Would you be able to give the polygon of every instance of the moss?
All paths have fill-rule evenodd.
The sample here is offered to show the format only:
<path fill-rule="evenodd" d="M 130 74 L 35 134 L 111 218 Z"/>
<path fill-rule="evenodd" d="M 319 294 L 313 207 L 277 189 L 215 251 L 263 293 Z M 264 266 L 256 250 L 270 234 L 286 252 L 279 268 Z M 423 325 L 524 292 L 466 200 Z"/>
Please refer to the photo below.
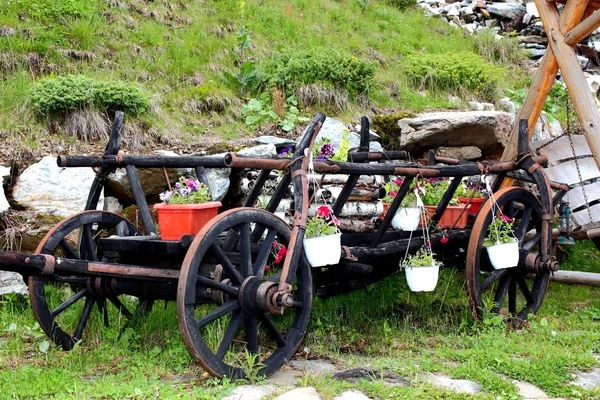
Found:
<path fill-rule="evenodd" d="M 399 140 L 401 132 L 398 125 L 398 121 L 405 118 L 411 118 L 416 117 L 414 113 L 407 111 L 400 111 L 389 114 L 383 114 L 377 115 L 372 118 L 372 126 L 382 138 L 382 145 L 385 150 L 400 150 Z"/>

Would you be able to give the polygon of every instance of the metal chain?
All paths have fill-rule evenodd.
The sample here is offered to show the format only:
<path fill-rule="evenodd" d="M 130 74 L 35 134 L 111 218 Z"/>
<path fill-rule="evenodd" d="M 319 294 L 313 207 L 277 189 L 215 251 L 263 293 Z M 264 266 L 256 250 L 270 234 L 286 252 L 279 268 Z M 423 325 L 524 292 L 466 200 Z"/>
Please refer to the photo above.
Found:
<path fill-rule="evenodd" d="M 583 181 L 579 163 L 578 162 L 577 156 L 573 141 L 573 136 L 571 131 L 570 122 L 570 104 L 567 98 L 566 103 L 567 131 L 569 142 L 572 152 L 574 161 L 577 171 L 580 185 L 581 185 L 583 195 L 588 215 L 590 222 L 593 222 L 592 216 L 588 200 L 587 195 Z"/>

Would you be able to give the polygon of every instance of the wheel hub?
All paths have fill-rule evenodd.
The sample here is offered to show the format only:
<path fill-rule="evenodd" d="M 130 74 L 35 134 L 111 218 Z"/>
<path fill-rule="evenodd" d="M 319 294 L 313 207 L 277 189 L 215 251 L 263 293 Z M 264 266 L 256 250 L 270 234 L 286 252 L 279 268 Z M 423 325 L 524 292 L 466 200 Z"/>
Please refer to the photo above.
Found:
<path fill-rule="evenodd" d="M 276 294 L 278 286 L 277 283 L 264 280 L 254 276 L 252 276 L 245 279 L 240 286 L 240 292 L 239 299 L 241 307 L 246 313 L 253 315 L 261 314 L 272 309 L 270 305 L 273 295 Z"/>

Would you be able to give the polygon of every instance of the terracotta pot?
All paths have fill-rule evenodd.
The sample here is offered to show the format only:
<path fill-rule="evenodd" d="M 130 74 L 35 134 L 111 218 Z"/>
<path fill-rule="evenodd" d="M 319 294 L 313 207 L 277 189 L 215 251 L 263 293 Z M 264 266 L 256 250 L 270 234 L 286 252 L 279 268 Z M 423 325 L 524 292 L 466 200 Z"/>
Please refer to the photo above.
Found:
<path fill-rule="evenodd" d="M 341 233 L 304 239 L 303 244 L 304 251 L 307 258 L 312 267 L 319 267 L 338 264 L 341 257 Z"/>
<path fill-rule="evenodd" d="M 391 203 L 383 203 L 382 201 L 383 208 L 383 212 L 380 214 L 379 219 L 383 220 L 387 214 L 388 211 L 391 205 Z"/>
<path fill-rule="evenodd" d="M 468 213 L 470 215 L 476 215 L 483 204 L 486 200 L 485 198 L 471 198 L 469 203 L 469 198 L 458 197 L 458 201 L 462 204 L 465 204 L 470 203 L 470 207 Z"/>
<path fill-rule="evenodd" d="M 208 221 L 218 214 L 218 209 L 222 204 L 219 202 L 208 202 L 201 204 L 155 204 L 153 209 L 157 209 L 159 230 L 162 240 L 180 240 L 183 235 L 196 235 Z"/>
<path fill-rule="evenodd" d="M 438 227 L 444 229 L 453 227 L 459 229 L 466 228 L 468 215 L 471 205 L 467 206 L 467 210 L 463 212 L 465 205 L 459 205 L 457 206 L 448 206 L 442 215 L 438 223 Z M 435 206 L 425 206 L 427 216 L 426 218 L 427 222 L 435 214 L 437 207 Z"/>

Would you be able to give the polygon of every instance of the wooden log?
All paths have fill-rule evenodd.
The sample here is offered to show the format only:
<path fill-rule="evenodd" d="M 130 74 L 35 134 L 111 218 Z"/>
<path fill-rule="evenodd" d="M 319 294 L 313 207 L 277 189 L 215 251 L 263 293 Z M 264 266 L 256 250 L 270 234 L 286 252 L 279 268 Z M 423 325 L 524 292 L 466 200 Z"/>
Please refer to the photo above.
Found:
<path fill-rule="evenodd" d="M 565 43 L 570 46 L 575 45 L 595 31 L 600 25 L 600 12 L 596 11 L 590 16 L 576 26 L 568 32 L 565 36 Z"/>
<path fill-rule="evenodd" d="M 540 63 L 520 112 L 517 118 L 508 142 L 502 156 L 503 160 L 513 159 L 517 154 L 518 128 L 518 122 L 525 117 L 528 121 L 528 134 L 530 139 L 547 97 L 555 81 L 558 70 L 558 64 L 555 56 L 552 51 L 546 51 Z M 580 22 L 588 2 L 587 0 L 569 0 L 564 9 L 560 21 L 560 26 L 563 32 L 567 32 Z M 505 186 L 510 186 L 512 180 L 506 180 Z"/>
<path fill-rule="evenodd" d="M 383 210 L 383 204 L 379 202 L 346 202 L 343 207 L 340 213 L 339 217 L 376 217 L 382 214 Z M 314 216 L 318 207 L 323 205 L 322 203 L 320 204 L 312 203 L 309 208 L 309 216 Z"/>
<path fill-rule="evenodd" d="M 565 43 L 564 36 L 558 23 L 558 12 L 556 4 L 547 2 L 546 0 L 536 0 L 535 2 L 549 39 L 549 43 L 560 67 L 562 75 L 575 109 L 576 109 L 581 127 L 589 145 L 597 165 L 600 167 L 600 116 L 596 108 L 594 98 L 588 88 L 588 84 L 582 71 L 575 50 Z"/>
<path fill-rule="evenodd" d="M 342 185 L 346 183 L 350 175 L 340 174 L 330 174 L 323 175 L 317 174 L 309 174 L 308 176 L 309 182 L 319 182 L 319 185 L 334 184 Z M 357 180 L 357 185 L 363 184 L 368 185 L 378 185 L 380 186 L 386 183 L 382 175 L 377 175 L 371 176 L 363 175 Z"/>
<path fill-rule="evenodd" d="M 550 275 L 550 280 L 554 282 L 566 284 L 573 284 L 600 287 L 600 274 L 596 273 L 573 271 L 565 271 L 561 270 Z"/>

